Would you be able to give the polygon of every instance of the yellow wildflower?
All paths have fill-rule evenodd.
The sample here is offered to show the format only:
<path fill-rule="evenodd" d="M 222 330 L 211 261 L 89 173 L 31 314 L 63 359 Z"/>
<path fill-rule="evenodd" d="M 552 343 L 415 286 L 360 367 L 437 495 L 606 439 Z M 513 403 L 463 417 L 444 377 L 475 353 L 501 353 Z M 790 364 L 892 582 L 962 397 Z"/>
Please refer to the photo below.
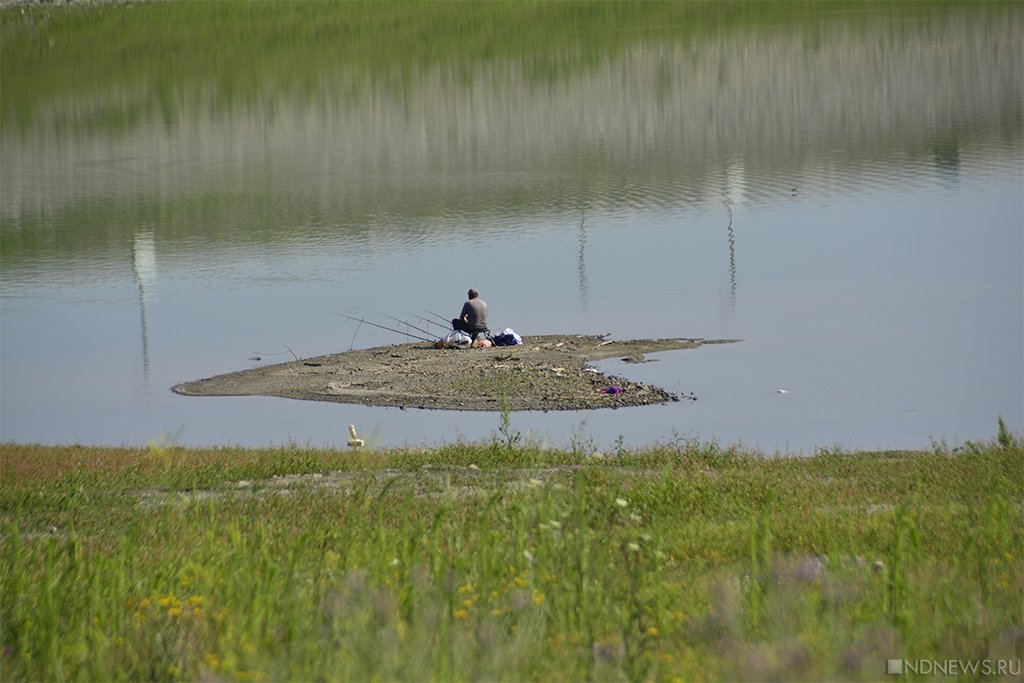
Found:
<path fill-rule="evenodd" d="M 465 599 L 462 604 L 467 608 L 472 607 L 474 601 L 471 599 Z"/>
<path fill-rule="evenodd" d="M 542 605 L 545 600 L 544 594 L 539 591 L 534 591 L 533 598 L 535 605 Z"/>
<path fill-rule="evenodd" d="M 528 585 L 528 581 L 518 576 L 516 576 L 514 580 L 515 585 L 520 588 L 524 587 Z"/>
<path fill-rule="evenodd" d="M 182 614 L 181 608 L 177 607 L 173 607 L 168 610 L 168 616 L 173 618 L 178 617 Z"/>
<path fill-rule="evenodd" d="M 651 637 L 657 637 L 661 634 L 659 630 L 656 626 L 652 626 L 647 629 L 646 634 Z"/>
<path fill-rule="evenodd" d="M 218 669 L 220 664 L 219 660 L 215 654 L 211 653 L 207 653 L 204 658 L 208 666 L 214 670 Z"/>
<path fill-rule="evenodd" d="M 464 609 L 461 609 L 454 612 L 455 618 L 460 619 L 466 619 L 468 616 L 468 611 Z"/>

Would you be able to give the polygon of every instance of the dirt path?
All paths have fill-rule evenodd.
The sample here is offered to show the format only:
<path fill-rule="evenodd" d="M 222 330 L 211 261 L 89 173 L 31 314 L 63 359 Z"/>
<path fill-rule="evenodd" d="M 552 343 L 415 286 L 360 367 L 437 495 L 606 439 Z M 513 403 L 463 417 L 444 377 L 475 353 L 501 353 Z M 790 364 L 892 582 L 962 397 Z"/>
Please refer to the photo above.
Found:
<path fill-rule="evenodd" d="M 426 343 L 404 344 L 357 350 L 257 368 L 179 384 L 171 389 L 178 394 L 196 396 L 225 396 L 256 395 L 381 406 L 461 410 L 500 410 L 504 399 L 510 410 L 574 410 L 662 403 L 681 399 L 660 388 L 601 373 L 588 365 L 588 361 L 619 357 L 628 362 L 645 362 L 643 354 L 731 342 L 736 340 L 677 339 L 610 341 L 598 336 L 551 335 L 525 338 L 521 346 L 442 351 Z"/>

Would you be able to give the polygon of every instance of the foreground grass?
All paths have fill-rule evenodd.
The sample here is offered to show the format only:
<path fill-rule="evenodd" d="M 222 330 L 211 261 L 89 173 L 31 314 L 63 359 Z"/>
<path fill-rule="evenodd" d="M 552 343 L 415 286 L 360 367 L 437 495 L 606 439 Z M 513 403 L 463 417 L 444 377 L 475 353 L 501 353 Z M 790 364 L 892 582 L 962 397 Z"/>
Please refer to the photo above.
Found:
<path fill-rule="evenodd" d="M 1001 431 L 999 439 L 951 453 L 822 453 L 806 458 L 766 458 L 710 444 L 678 443 L 596 459 L 578 453 L 539 451 L 516 443 L 449 446 L 431 450 L 360 453 L 304 450 L 56 448 L 2 445 L 0 568 L 0 680 L 503 680 L 882 679 L 887 658 L 990 661 L 992 678 L 1019 678 L 1023 649 L 1024 453 L 1019 440 Z"/>

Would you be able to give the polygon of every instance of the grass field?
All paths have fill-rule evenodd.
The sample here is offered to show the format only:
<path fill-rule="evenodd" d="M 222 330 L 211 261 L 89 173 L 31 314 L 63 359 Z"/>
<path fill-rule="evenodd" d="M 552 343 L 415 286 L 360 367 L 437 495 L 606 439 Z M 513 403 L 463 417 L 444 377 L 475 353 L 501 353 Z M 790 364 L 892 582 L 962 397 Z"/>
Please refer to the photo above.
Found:
<path fill-rule="evenodd" d="M 547 452 L 519 443 L 506 420 L 503 440 L 422 450 L 338 452 L 294 448 L 189 450 L 155 444 L 145 449 L 2 445 L 0 558 L 1 680 L 339 680 L 885 680 L 887 659 L 952 661 L 982 667 L 960 678 L 1019 679 L 1024 636 L 1021 597 L 1024 593 L 1024 450 L 1019 439 L 1002 429 L 995 440 L 951 450 L 939 444 L 929 452 L 855 453 L 824 451 L 808 457 L 770 458 L 713 444 L 684 441 L 596 457 L 582 450 Z"/>

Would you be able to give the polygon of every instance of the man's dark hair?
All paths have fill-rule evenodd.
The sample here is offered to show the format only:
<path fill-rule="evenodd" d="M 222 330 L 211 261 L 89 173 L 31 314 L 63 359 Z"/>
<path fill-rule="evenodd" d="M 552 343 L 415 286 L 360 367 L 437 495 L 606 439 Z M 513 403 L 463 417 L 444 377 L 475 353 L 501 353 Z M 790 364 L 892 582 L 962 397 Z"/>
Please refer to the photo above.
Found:
<path fill-rule="evenodd" d="M 468 298 L 471 299 L 476 298 L 480 295 L 476 289 L 471 288 L 468 292 Z"/>

